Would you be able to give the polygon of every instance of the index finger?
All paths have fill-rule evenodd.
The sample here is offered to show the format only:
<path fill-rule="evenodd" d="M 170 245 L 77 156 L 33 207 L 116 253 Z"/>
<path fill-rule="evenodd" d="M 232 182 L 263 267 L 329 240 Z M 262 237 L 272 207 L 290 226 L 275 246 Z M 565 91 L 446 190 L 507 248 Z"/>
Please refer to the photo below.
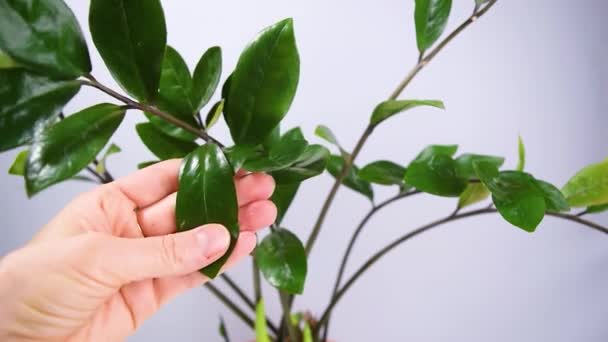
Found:
<path fill-rule="evenodd" d="M 178 190 L 178 176 L 181 163 L 181 159 L 170 159 L 172 160 L 163 161 L 133 173 L 114 182 L 117 187 L 139 208 L 143 208 L 151 205 L 157 202 Z"/>

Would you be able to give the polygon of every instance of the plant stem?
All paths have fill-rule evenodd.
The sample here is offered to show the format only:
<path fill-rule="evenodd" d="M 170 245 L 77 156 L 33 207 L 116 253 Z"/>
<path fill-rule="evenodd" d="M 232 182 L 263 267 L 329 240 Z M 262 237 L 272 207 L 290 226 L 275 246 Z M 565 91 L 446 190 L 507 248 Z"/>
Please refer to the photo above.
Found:
<path fill-rule="evenodd" d="M 372 256 L 354 273 L 331 301 L 321 317 L 318 325 L 319 329 L 326 323 L 331 312 L 335 306 L 353 284 L 358 279 L 373 265 L 389 252 L 403 243 L 429 230 L 449 222 L 458 220 L 469 217 L 485 214 L 496 213 L 497 209 L 491 209 L 485 208 L 454 215 L 450 215 L 416 229 L 404 235 L 380 250 Z M 608 228 L 593 222 L 585 220 L 575 215 L 551 212 L 547 212 L 546 215 L 555 217 L 579 223 L 583 225 L 608 235 Z"/>
<path fill-rule="evenodd" d="M 252 265 L 253 281 L 254 293 L 255 303 L 259 302 L 262 297 L 261 286 L 261 280 L 260 271 L 258 267 L 254 258 L 252 258 Z"/>
<path fill-rule="evenodd" d="M 299 341 L 297 332 L 295 328 L 291 322 L 291 307 L 290 302 L 291 298 L 289 294 L 283 291 L 279 290 L 279 296 L 280 300 L 283 310 L 283 324 L 286 326 L 290 340 L 290 341 L 295 342 Z"/>
<path fill-rule="evenodd" d="M 227 307 L 238 317 L 246 324 L 253 329 L 255 328 L 254 320 L 251 318 L 241 309 L 224 294 L 212 284 L 208 282 L 204 286 L 222 302 Z"/>
<path fill-rule="evenodd" d="M 110 182 L 104 177 L 96 171 L 96 170 L 89 166 L 87 166 L 86 169 L 90 173 L 98 180 L 100 184 L 105 184 Z"/>
<path fill-rule="evenodd" d="M 153 106 L 138 102 L 113 90 L 97 81 L 92 75 L 87 75 L 85 80 L 81 80 L 81 84 L 93 87 L 105 93 L 126 104 L 131 108 L 140 110 L 156 116 L 172 124 L 188 131 L 208 142 L 212 142 L 221 147 L 225 147 L 219 141 L 208 134 L 203 130 L 201 130 L 171 115 L 164 112 Z"/>

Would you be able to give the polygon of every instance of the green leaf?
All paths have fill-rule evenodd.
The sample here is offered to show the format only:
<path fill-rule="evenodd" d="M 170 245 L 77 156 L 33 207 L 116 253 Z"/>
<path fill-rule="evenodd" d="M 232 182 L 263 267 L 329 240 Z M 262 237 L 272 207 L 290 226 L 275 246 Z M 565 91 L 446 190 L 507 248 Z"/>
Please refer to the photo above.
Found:
<path fill-rule="evenodd" d="M 62 0 L 0 0 L 0 48 L 20 64 L 29 68 L 56 78 L 67 79 L 73 79 L 91 72 L 91 65 L 88 50 L 80 28 L 73 13 Z"/>
<path fill-rule="evenodd" d="M 460 209 L 480 202 L 486 199 L 490 196 L 490 192 L 484 184 L 480 183 L 470 183 L 466 188 L 461 194 L 459 198 L 458 207 Z"/>
<path fill-rule="evenodd" d="M 41 133 L 32 145 L 26 167 L 26 186 L 27 192 L 30 197 L 54 184 L 73 177 L 93 161 L 107 143 L 124 118 L 125 109 L 112 104 L 98 104 L 70 116 Z"/>
<path fill-rule="evenodd" d="M 313 342 L 312 330 L 308 321 L 305 321 L 302 333 L 302 342 Z"/>
<path fill-rule="evenodd" d="M 456 161 L 452 157 L 457 151 L 457 145 L 431 145 L 424 149 L 408 167 L 405 176 L 405 182 L 421 191 L 440 196 L 451 197 L 459 197 L 461 193 L 465 190 L 468 184 L 468 180 L 458 174 Z"/>
<path fill-rule="evenodd" d="M 105 173 L 107 170 L 106 166 L 106 162 L 108 157 L 114 154 L 120 153 L 122 151 L 120 147 L 115 144 L 114 145 L 113 142 L 100 159 L 98 164 L 96 166 L 96 171 L 101 174 Z"/>
<path fill-rule="evenodd" d="M 9 69 L 18 67 L 18 64 L 9 56 L 1 51 L 0 52 L 0 69 Z"/>
<path fill-rule="evenodd" d="M 228 99 L 225 105 L 225 118 L 235 143 L 257 145 L 277 126 L 286 114 L 295 95 L 299 77 L 300 60 L 296 46 L 292 19 L 286 19 L 265 29 L 245 48 L 231 77 Z"/>
<path fill-rule="evenodd" d="M 518 162 L 516 170 L 519 171 L 523 171 L 525 167 L 526 157 L 525 147 L 522 139 L 520 135 L 518 138 Z"/>
<path fill-rule="evenodd" d="M 89 25 L 93 41 L 110 72 L 124 90 L 139 100 L 152 101 L 156 96 L 159 86 L 162 65 L 166 44 L 166 27 L 164 15 L 160 0 L 91 0 L 89 15 Z"/>
<path fill-rule="evenodd" d="M 284 169 L 296 162 L 307 148 L 308 144 L 303 135 L 300 128 L 294 128 L 287 132 L 280 138 L 279 142 L 273 145 L 269 150 L 267 155 L 252 156 L 245 161 L 243 168 L 249 171 L 260 172 L 269 172 Z"/>
<path fill-rule="evenodd" d="M 584 168 L 571 178 L 563 188 L 562 192 L 572 207 L 583 207 L 596 205 L 600 205 L 608 203 L 608 158 L 599 163 L 590 165 Z"/>
<path fill-rule="evenodd" d="M 180 127 L 176 126 L 169 122 L 164 120 L 159 117 L 149 113 L 144 113 L 148 119 L 154 126 L 165 134 L 181 140 L 190 141 L 195 141 L 198 137 L 192 133 Z"/>
<path fill-rule="evenodd" d="M 382 160 L 368 164 L 359 171 L 358 176 L 364 180 L 373 183 L 385 185 L 402 185 L 404 181 L 404 177 L 407 169 L 393 162 Z"/>
<path fill-rule="evenodd" d="M 571 209 L 566 199 L 563 195 L 560 190 L 553 185 L 547 182 L 540 180 L 536 180 L 536 184 L 541 191 L 544 197 L 546 206 L 546 210 L 555 212 L 568 211 Z"/>
<path fill-rule="evenodd" d="M 319 137 L 333 145 L 341 149 L 340 145 L 335 135 L 331 130 L 331 129 L 326 126 L 322 125 L 318 125 L 315 130 L 314 134 Z"/>
<path fill-rule="evenodd" d="M 281 129 L 280 125 L 277 125 L 264 139 L 262 143 L 262 145 L 265 150 L 269 150 L 276 144 L 280 142 L 281 136 Z"/>
<path fill-rule="evenodd" d="M 303 245 L 296 235 L 285 229 L 281 228 L 274 231 L 264 238 L 255 250 L 254 254 L 256 262 L 266 280 L 275 287 L 292 294 L 301 294 L 304 288 L 305 281 L 307 270 L 307 264 L 306 253 Z"/>
<path fill-rule="evenodd" d="M 287 184 L 276 184 L 274 191 L 270 200 L 274 203 L 277 209 L 277 214 L 275 222 L 279 226 L 283 219 L 292 202 L 296 195 L 300 185 L 300 183 L 289 183 Z"/>
<path fill-rule="evenodd" d="M 80 90 L 80 83 L 76 81 L 55 81 L 42 76 L 38 76 L 21 69 L 5 69 L 0 71 L 0 151 L 5 151 L 30 142 L 33 137 L 56 120 L 65 105 Z"/>
<path fill-rule="evenodd" d="M 478 176 L 491 192 L 494 204 L 501 215 L 508 222 L 529 232 L 533 232 L 543 219 L 545 213 L 546 207 L 544 195 L 537 185 L 537 181 L 530 175 L 526 173 L 518 171 L 507 171 L 499 172 L 497 168 L 494 164 L 482 161 L 473 163 Z"/>
<path fill-rule="evenodd" d="M 226 155 L 235 172 L 241 169 L 243 165 L 248 159 L 261 154 L 262 152 L 257 146 L 243 145 L 236 145 L 223 149 Z"/>
<path fill-rule="evenodd" d="M 218 331 L 221 337 L 223 338 L 224 342 L 230 342 L 230 340 L 227 331 L 224 319 L 220 315 L 220 321 L 218 329 Z"/>
<path fill-rule="evenodd" d="M 309 145 L 301 156 L 291 165 L 287 168 L 277 171 L 271 173 L 277 184 L 281 184 L 298 183 L 321 174 L 325 170 L 330 154 L 326 148 L 320 145 Z"/>
<path fill-rule="evenodd" d="M 357 166 L 353 165 L 342 182 L 346 186 L 351 189 L 362 194 L 367 197 L 371 201 L 373 201 L 374 195 L 373 190 L 370 183 L 360 178 L 358 174 L 359 170 Z M 331 175 L 337 178 L 339 177 L 345 164 L 343 157 L 335 155 L 331 155 L 328 161 L 327 165 L 327 169 Z"/>
<path fill-rule="evenodd" d="M 456 163 L 457 174 L 461 177 L 465 178 L 470 179 L 476 178 L 476 174 L 473 166 L 473 162 L 477 161 L 481 161 L 488 162 L 494 165 L 499 169 L 504 163 L 504 158 L 500 157 L 483 155 L 471 154 L 464 154 L 455 159 Z"/>
<path fill-rule="evenodd" d="M 28 156 L 29 152 L 29 150 L 24 150 L 20 152 L 19 152 L 16 157 L 11 166 L 8 172 L 9 174 L 17 176 L 24 176 L 25 174 L 25 169 Z"/>
<path fill-rule="evenodd" d="M 586 209 L 586 212 L 590 214 L 595 214 L 604 212 L 608 210 L 608 202 L 607 204 L 590 206 Z"/>
<path fill-rule="evenodd" d="M 141 123 L 136 125 L 137 132 L 141 140 L 152 153 L 161 160 L 164 160 L 176 158 L 182 158 L 198 147 L 196 143 L 178 139 L 172 137 L 164 134 L 153 125 L 150 123 Z"/>
<path fill-rule="evenodd" d="M 192 79 L 190 72 L 186 63 L 178 52 L 168 45 L 165 51 L 162 66 L 158 93 L 156 101 L 158 108 L 191 125 L 197 126 L 194 114 L 196 112 L 191 98 L 192 86 Z"/>
<path fill-rule="evenodd" d="M 452 0 L 415 0 L 415 21 L 417 44 L 420 53 L 422 53 L 434 44 L 437 39 L 441 36 L 447 24 L 452 5 Z"/>
<path fill-rule="evenodd" d="M 212 279 L 217 275 L 231 253 L 233 249 L 239 234 L 237 197 L 233 178 L 235 173 L 222 151 L 217 145 L 210 143 L 199 147 L 191 153 L 183 160 L 179 176 L 179 188 L 176 203 L 176 213 L 177 231 L 183 231 L 193 229 L 209 223 L 219 223 L 226 227 L 230 233 L 231 239 L 231 244 L 226 254 L 215 262 L 200 271 Z"/>
<path fill-rule="evenodd" d="M 224 104 L 224 100 L 219 100 L 221 101 L 216 102 L 209 111 L 206 117 L 205 123 L 205 127 L 208 131 L 219 119 L 223 111 Z"/>
<path fill-rule="evenodd" d="M 452 157 L 456 153 L 458 149 L 458 145 L 429 145 L 424 149 L 420 152 L 416 158 L 416 160 L 420 160 L 427 159 L 435 155 L 444 155 Z"/>
<path fill-rule="evenodd" d="M 214 46 L 216 47 L 209 48 L 203 55 L 196 66 L 193 77 L 193 85 L 191 97 L 195 112 L 197 112 L 203 108 L 209 101 L 218 86 L 222 69 L 222 53 L 220 47 Z"/>
<path fill-rule="evenodd" d="M 376 106 L 374 110 L 370 119 L 370 123 L 372 126 L 376 126 L 385 120 L 397 114 L 411 109 L 416 107 L 425 106 L 429 106 L 438 108 L 445 109 L 443 102 L 438 100 L 389 100 L 383 102 Z"/>
<path fill-rule="evenodd" d="M 255 331 L 256 335 L 256 342 L 269 342 L 271 341 L 268 334 L 266 320 L 265 307 L 263 298 L 262 297 L 256 305 Z"/>
<path fill-rule="evenodd" d="M 159 160 L 155 161 L 150 161 L 139 163 L 137 166 L 138 169 L 142 169 L 152 165 L 156 164 L 160 162 Z"/>

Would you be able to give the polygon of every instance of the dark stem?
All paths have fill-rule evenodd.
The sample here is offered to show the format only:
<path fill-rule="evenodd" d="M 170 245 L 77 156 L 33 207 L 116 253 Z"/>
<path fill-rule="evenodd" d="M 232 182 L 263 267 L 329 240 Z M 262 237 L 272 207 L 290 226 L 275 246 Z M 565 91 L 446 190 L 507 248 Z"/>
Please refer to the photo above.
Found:
<path fill-rule="evenodd" d="M 576 214 L 576 216 L 581 217 L 588 214 L 589 213 L 587 209 L 584 210 Z"/>
<path fill-rule="evenodd" d="M 110 182 L 105 178 L 105 177 L 98 173 L 95 169 L 90 166 L 87 166 L 86 169 L 90 173 L 97 179 L 100 184 L 105 184 Z"/>
<path fill-rule="evenodd" d="M 289 294 L 283 291 L 279 290 L 279 297 L 283 311 L 283 320 L 282 324 L 286 327 L 290 340 L 295 342 L 299 341 L 298 337 L 298 333 L 295 328 L 291 322 L 291 298 Z"/>
<path fill-rule="evenodd" d="M 326 323 L 331 312 L 335 306 L 353 284 L 358 279 L 373 265 L 385 255 L 403 243 L 429 230 L 449 222 L 454 221 L 473 216 L 484 214 L 496 213 L 497 209 L 492 209 L 484 208 L 455 215 L 451 215 L 430 223 L 414 230 L 404 235 L 380 250 L 368 259 L 348 280 L 332 299 L 322 315 L 318 325 L 319 329 Z M 570 214 L 547 212 L 546 215 L 560 218 L 578 223 L 596 230 L 608 235 L 608 228 L 595 223 Z"/>
<path fill-rule="evenodd" d="M 255 328 L 254 320 L 251 318 L 241 309 L 225 295 L 218 289 L 215 286 L 208 282 L 204 286 L 222 302 L 227 307 L 238 317 L 246 324 L 253 329 Z"/>
<path fill-rule="evenodd" d="M 260 271 L 256 263 L 255 258 L 252 258 L 252 265 L 253 281 L 254 293 L 255 303 L 259 302 L 262 297 L 261 282 L 261 278 Z"/>

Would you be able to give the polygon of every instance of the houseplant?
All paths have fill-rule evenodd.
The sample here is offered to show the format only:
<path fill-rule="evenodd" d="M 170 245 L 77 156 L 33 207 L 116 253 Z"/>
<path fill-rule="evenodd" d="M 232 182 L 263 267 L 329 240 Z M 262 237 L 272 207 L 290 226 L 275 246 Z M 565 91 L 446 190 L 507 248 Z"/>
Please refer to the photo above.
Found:
<path fill-rule="evenodd" d="M 202 120 L 192 115 L 205 97 L 206 89 L 214 88 L 217 83 L 217 73 L 208 69 L 217 69 L 218 49 L 211 49 L 195 71 L 191 87 L 175 51 L 166 48 L 164 42 L 150 41 L 141 36 L 141 41 L 149 43 L 141 52 L 127 44 L 117 46 L 104 44 L 123 44 L 115 37 L 122 37 L 130 31 L 112 31 L 126 27 L 135 30 L 140 19 L 146 27 L 163 27 L 159 22 L 159 6 L 154 7 L 154 2 L 146 2 L 145 7 L 125 10 L 146 13 L 150 18 L 137 18 L 125 25 L 104 18 L 121 18 L 112 12 L 120 3 L 114 2 L 112 7 L 104 8 L 102 2 L 92 2 L 90 24 L 95 43 L 109 68 L 134 101 L 104 87 L 90 77 L 80 49 L 68 49 L 70 45 L 63 40 L 61 45 L 53 44 L 53 31 L 44 36 L 48 43 L 41 46 L 58 46 L 68 51 L 61 51 L 61 63 L 70 62 L 64 56 L 76 53 L 70 65 L 54 65 L 52 59 L 53 51 L 23 51 L 23 47 L 9 45 L 13 43 L 36 42 L 35 37 L 24 39 L 18 42 L 13 41 L 15 29 L 19 23 L 11 20 L 11 9 L 18 11 L 28 10 L 27 2 L 3 2 L 1 14 L 6 15 L 0 22 L 14 26 L 2 29 L 7 38 L 2 41 L 2 48 L 20 65 L 28 69 L 12 69 L 4 73 L 5 80 L 2 84 L 15 86 L 5 88 L 8 100 L 3 100 L 3 120 L 15 117 L 16 110 L 27 110 L 29 105 L 36 109 L 34 115 L 46 114 L 50 117 L 59 116 L 56 111 L 79 85 L 94 86 L 117 97 L 120 102 L 126 103 L 127 107 L 99 106 L 68 118 L 81 118 L 81 127 L 91 127 L 96 128 L 74 146 L 74 165 L 78 166 L 92 161 L 90 148 L 84 155 L 80 153 L 80 146 L 94 146 L 93 150 L 100 151 L 99 145 L 105 145 L 124 109 L 139 108 L 151 115 L 156 115 L 193 133 L 204 135 L 200 130 Z M 432 147 L 418 157 L 407 168 L 389 163 L 375 163 L 356 172 L 346 172 L 342 176 L 339 171 L 347 171 L 348 166 L 358 153 L 375 126 L 383 123 L 384 116 L 414 105 L 429 105 L 442 106 L 438 101 L 393 101 L 384 103 L 373 112 L 375 118 L 355 150 L 351 152 L 332 147 L 339 155 L 328 157 L 328 151 L 320 146 L 307 147 L 299 132 L 285 129 L 278 143 L 269 138 L 267 142 L 264 132 L 269 126 L 266 108 L 247 109 L 247 103 L 220 103 L 210 111 L 209 120 L 205 120 L 207 129 L 217 114 L 223 112 L 238 145 L 225 150 L 234 168 L 246 161 L 245 170 L 263 170 L 273 173 L 279 185 L 274 199 L 284 214 L 290 194 L 294 192 L 293 177 L 304 177 L 320 173 L 325 163 L 330 172 L 345 179 L 344 183 L 371 198 L 372 192 L 369 182 L 394 184 L 400 189 L 399 198 L 412 196 L 420 190 L 443 196 L 462 196 L 461 205 L 487 194 L 485 185 L 494 192 L 496 205 L 506 219 L 531 231 L 545 212 L 538 208 L 552 205 L 550 215 L 559 215 L 555 211 L 565 207 L 562 197 L 552 188 L 522 173 L 506 173 L 496 176 L 492 166 L 502 163 L 500 158 L 482 158 L 470 155 L 453 159 L 454 146 Z M 266 31 L 244 53 L 234 74 L 240 73 L 240 80 L 230 86 L 226 85 L 224 99 L 236 99 L 261 98 L 257 102 L 273 108 L 270 112 L 283 114 L 293 95 L 294 72 L 297 68 L 297 54 L 291 42 L 292 23 L 286 20 Z M 265 275 L 273 284 L 286 291 L 296 292 L 301 289 L 303 282 L 303 255 L 301 245 L 286 231 L 279 231 L 262 242 L 257 259 Z M 428 50 L 422 57 L 411 76 L 403 83 L 401 90 L 461 29 L 442 42 L 436 41 L 435 48 L 429 47 L 440 34 L 449 9 L 449 2 L 418 2 L 416 12 L 418 43 L 421 50 Z M 187 134 L 151 116 L 150 124 L 138 126 L 138 133 L 160 159 L 185 156 L 197 147 L 191 141 Z M 31 159 L 26 163 L 25 172 L 28 189 L 32 194 L 57 180 L 74 175 L 87 165 L 65 171 L 62 164 L 51 168 L 62 172 L 53 179 L 39 178 L 49 173 L 37 172 L 37 167 L 48 167 L 50 158 L 42 158 L 44 164 L 39 165 L 34 156 L 47 155 L 51 157 L 58 146 L 65 150 L 65 143 L 53 143 L 52 137 L 62 138 L 60 127 L 70 127 L 66 124 L 42 134 L 46 139 L 38 139 L 31 144 L 30 151 L 43 151 L 39 153 L 22 154 L 22 159 Z M 257 84 L 251 71 L 251 64 L 258 65 L 260 56 L 276 56 L 266 52 L 264 43 L 274 39 L 277 45 L 286 49 L 277 52 L 277 59 L 286 64 L 279 66 L 275 63 L 270 63 L 268 73 L 274 75 L 277 70 L 286 72 L 273 82 L 263 84 L 251 96 L 249 86 Z M 598 182 L 592 189 L 601 191 L 602 178 L 605 174 L 601 165 L 589 168 L 573 182 L 574 190 L 564 190 L 573 207 L 605 203 L 604 195 L 587 193 L 590 197 L 578 202 L 571 195 L 585 188 L 586 182 Z M 2 121 L 2 139 L 10 144 L 11 133 L 22 132 L 26 140 L 19 140 L 17 144 L 27 142 L 33 131 L 33 126 L 44 126 L 46 117 L 36 116 L 23 130 L 19 130 L 8 121 Z M 30 84 L 35 83 L 38 94 L 29 102 L 27 94 L 20 94 L 16 101 L 9 90 L 18 88 L 19 81 L 24 79 Z M 103 151 L 98 160 L 99 167 L 90 165 L 96 169 L 91 174 L 104 182 L 109 180 Z M 334 187 L 307 247 L 311 249 L 338 186 Z M 477 7 L 474 15 L 461 28 L 467 26 L 490 9 L 494 2 L 485 2 Z M 118 62 L 125 61 L 111 54 L 115 51 L 132 51 L 133 61 L 124 66 Z M 295 277 L 285 279 L 273 272 L 278 267 L 287 267 L 294 270 Z M 473 215 L 494 212 L 492 208 L 478 211 L 456 213 L 449 221 Z M 208 145 L 204 150 L 198 151 L 205 156 L 212 154 L 221 158 L 222 154 L 212 145 Z M 42 2 L 50 7 L 49 13 L 63 13 L 59 2 Z M 287 257 L 273 254 L 275 244 L 294 244 L 279 248 L 281 252 L 289 253 Z M 188 105 L 179 101 L 191 97 L 170 92 L 180 88 L 192 97 Z M 340 298 L 354 281 L 348 280 L 336 295 L 336 299 Z M 327 128 L 320 127 L 317 133 L 335 142 Z M 250 116 L 255 127 L 251 129 L 240 125 Z M 522 208 L 531 210 L 522 217 L 510 214 Z M 39 83 L 39 73 L 50 78 L 46 83 Z M 146 32 L 153 38 L 160 38 L 163 32 Z M 317 331 L 319 326 L 309 319 L 307 325 Z M 412 235 L 408 235 L 383 251 L 387 251 Z M 381 252 L 365 266 L 363 270 L 385 253 Z M 14 173 L 24 173 L 19 171 L 21 163 L 15 163 Z M 298 330 L 287 324 L 291 334 L 298 334 Z M 159 73 L 160 87 L 153 85 Z M 215 218 L 226 224 L 231 218 Z M 382 203 L 375 206 L 374 214 L 382 208 Z M 317 318 L 327 322 L 328 314 Z M 142 80 L 133 71 L 141 70 Z M 193 178 L 198 179 L 199 171 L 195 169 Z M 162 59 L 170 61 L 163 69 Z M 27 32 L 27 28 L 19 27 L 18 32 Z M 82 77 L 80 82 L 72 81 L 77 76 Z M 317 158 L 307 158 L 306 151 Z M 357 272 L 352 279 L 357 279 L 362 272 Z M 550 193 L 549 200 L 545 200 L 545 192 Z M 32 19 L 32 14 L 19 16 Z M 195 130 L 188 128 L 184 123 L 194 126 Z M 407 190 L 407 186 L 415 186 L 415 190 Z M 103 39 L 108 36 L 113 38 L 109 42 Z M 163 130 L 167 135 L 159 134 L 157 130 Z M 225 167 L 224 180 L 229 172 Z M 249 145 L 263 145 L 256 149 Z M 290 299 L 284 298 L 288 308 Z M 66 19 L 53 22 L 71 22 Z M 18 102 L 20 106 L 16 109 L 13 104 Z M 73 139 L 73 135 L 69 133 L 67 139 Z M 269 323 L 270 335 L 274 334 Z M 44 104 L 46 111 L 39 110 Z M 79 123 L 71 119 L 70 124 Z M 100 125 L 89 125 L 92 121 Z M 300 328 L 305 331 L 303 321 Z M 185 185 L 184 190 L 193 188 Z M 187 182 L 187 175 L 181 180 Z M 263 340 L 263 328 L 260 335 Z M 167 137 L 174 136 L 175 140 Z"/>

